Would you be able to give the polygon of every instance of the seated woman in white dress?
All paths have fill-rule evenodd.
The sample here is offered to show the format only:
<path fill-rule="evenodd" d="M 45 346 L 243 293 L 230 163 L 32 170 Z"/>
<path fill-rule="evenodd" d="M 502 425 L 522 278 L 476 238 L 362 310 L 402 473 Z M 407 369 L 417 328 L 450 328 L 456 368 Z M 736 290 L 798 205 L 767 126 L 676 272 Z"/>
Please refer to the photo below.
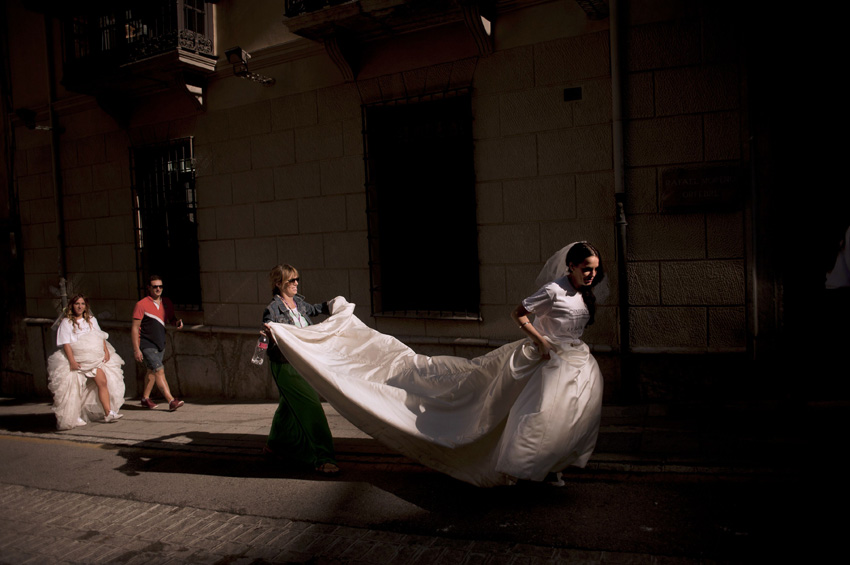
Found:
<path fill-rule="evenodd" d="M 54 397 L 53 410 L 57 416 L 57 429 L 64 430 L 83 425 L 93 419 L 103 417 L 104 422 L 114 422 L 124 415 L 117 413 L 124 401 L 125 386 L 121 366 L 125 363 L 107 340 L 108 335 L 101 330 L 96 319 L 91 313 L 85 296 L 79 294 L 73 297 L 64 311 L 62 320 L 57 331 L 57 345 L 60 349 L 48 357 L 48 386 Z"/>
<path fill-rule="evenodd" d="M 522 479 L 563 484 L 558 473 L 570 465 L 584 467 L 594 450 L 600 422 L 603 380 L 599 368 L 587 345 L 580 340 L 584 327 L 592 321 L 596 303 L 591 289 L 602 279 L 598 250 L 584 241 L 563 248 L 546 264 L 543 287 L 514 310 L 513 318 L 529 338 L 510 343 L 476 359 L 419 355 L 393 337 L 372 330 L 353 315 L 354 305 L 339 296 L 328 304 L 332 315 L 321 323 L 303 328 L 274 323 L 268 324 L 272 335 L 292 365 L 338 412 L 365 432 L 390 447 L 430 467 L 477 486 L 511 485 Z M 537 316 L 532 324 L 528 319 L 530 312 Z"/>

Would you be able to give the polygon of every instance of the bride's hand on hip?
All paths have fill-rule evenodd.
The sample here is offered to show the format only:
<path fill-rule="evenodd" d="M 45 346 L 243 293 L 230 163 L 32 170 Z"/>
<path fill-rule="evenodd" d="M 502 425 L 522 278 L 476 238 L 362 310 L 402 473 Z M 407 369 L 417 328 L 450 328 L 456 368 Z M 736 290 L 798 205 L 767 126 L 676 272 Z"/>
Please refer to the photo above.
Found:
<path fill-rule="evenodd" d="M 535 340 L 535 344 L 539 353 L 540 353 L 542 359 L 546 360 L 550 360 L 550 353 L 551 347 L 547 340 L 543 339 L 541 340 Z"/>

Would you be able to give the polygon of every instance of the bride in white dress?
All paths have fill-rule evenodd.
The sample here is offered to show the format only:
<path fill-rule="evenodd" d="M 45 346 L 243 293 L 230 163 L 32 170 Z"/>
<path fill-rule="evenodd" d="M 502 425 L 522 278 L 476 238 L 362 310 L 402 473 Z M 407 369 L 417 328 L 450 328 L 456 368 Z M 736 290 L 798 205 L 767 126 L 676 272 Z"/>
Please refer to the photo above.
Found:
<path fill-rule="evenodd" d="M 595 302 L 592 289 L 602 278 L 599 252 L 587 242 L 576 242 L 558 252 L 549 261 L 537 281 L 549 281 L 516 308 L 511 315 L 528 338 L 511 343 L 475 359 L 419 355 L 394 338 L 369 328 L 353 315 L 354 305 L 339 296 L 329 303 L 332 315 L 322 323 L 303 328 L 282 324 L 267 324 L 276 342 L 300 374 L 347 419 L 380 442 L 432 468 L 477 486 L 510 485 L 521 479 L 562 484 L 559 473 L 568 466 L 584 467 L 594 450 L 600 422 L 603 380 L 596 361 L 580 338 L 585 326 L 593 321 Z"/>
<path fill-rule="evenodd" d="M 65 309 L 57 331 L 57 351 L 48 358 L 48 386 L 54 397 L 53 410 L 56 414 L 58 430 L 65 430 L 84 425 L 93 419 L 102 417 L 105 422 L 113 422 L 124 416 L 118 412 L 124 401 L 125 386 L 121 366 L 125 363 L 107 340 L 108 335 L 101 330 L 96 319 L 91 313 L 85 296 L 80 294 L 73 297 Z"/>

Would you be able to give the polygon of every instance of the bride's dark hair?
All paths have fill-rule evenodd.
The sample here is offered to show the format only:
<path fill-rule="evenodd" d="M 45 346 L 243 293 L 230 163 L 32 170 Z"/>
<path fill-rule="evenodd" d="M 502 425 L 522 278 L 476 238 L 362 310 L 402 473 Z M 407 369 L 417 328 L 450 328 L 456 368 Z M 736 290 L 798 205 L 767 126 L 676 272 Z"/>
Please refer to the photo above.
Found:
<path fill-rule="evenodd" d="M 569 250 L 565 260 L 567 266 L 581 264 L 587 257 L 597 257 L 599 260 L 599 266 L 597 269 L 597 274 L 590 286 L 584 286 L 579 290 L 590 314 L 590 318 L 587 325 L 589 326 L 595 322 L 596 303 L 596 298 L 593 292 L 593 287 L 603 281 L 605 274 L 600 253 L 593 245 L 586 241 L 576 242 Z"/>

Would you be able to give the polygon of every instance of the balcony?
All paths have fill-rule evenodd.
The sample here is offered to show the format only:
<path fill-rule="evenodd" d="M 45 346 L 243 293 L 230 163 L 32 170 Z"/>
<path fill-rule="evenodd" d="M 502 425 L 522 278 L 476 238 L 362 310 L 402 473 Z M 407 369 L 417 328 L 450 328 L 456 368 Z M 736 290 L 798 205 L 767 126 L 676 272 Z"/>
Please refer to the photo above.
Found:
<path fill-rule="evenodd" d="M 346 0 L 285 0 L 285 23 L 290 31 L 307 38 L 320 41 L 333 34 L 343 34 L 348 38 L 355 38 L 359 41 L 367 41 L 454 21 L 462 21 L 463 17 L 461 6 L 464 2 L 456 0 L 364 0 L 357 1 Z"/>
<path fill-rule="evenodd" d="M 352 0 L 285 0 L 285 14 L 287 18 L 295 17 L 300 15 L 317 11 L 329 7 L 347 3 L 352 3 Z"/>
<path fill-rule="evenodd" d="M 179 86 L 192 92 L 197 99 L 203 86 L 204 76 L 214 71 L 216 62 L 213 40 L 212 4 L 201 0 L 139 0 L 94 4 L 100 8 L 79 13 L 72 2 L 59 16 L 63 25 L 63 85 L 70 90 L 108 98 L 135 97 Z"/>
<path fill-rule="evenodd" d="M 493 23 L 497 14 L 553 1 L 549 0 L 285 0 L 285 22 L 290 31 L 303 37 L 319 41 L 330 34 L 339 32 L 362 41 L 368 41 L 382 36 L 393 35 L 442 24 L 464 20 L 472 28 L 477 26 L 480 16 Z M 606 0 L 575 0 L 591 20 L 605 19 L 608 15 Z M 479 33 L 471 28 L 474 34 Z"/>
<path fill-rule="evenodd" d="M 347 81 L 356 80 L 363 46 L 367 43 L 398 36 L 404 34 L 454 24 L 465 24 L 482 55 L 492 52 L 492 40 L 489 26 L 495 15 L 496 0 L 285 0 L 285 24 L 292 33 L 308 39 L 323 43 L 329 55 Z M 532 0 L 519 0 L 525 3 Z"/>

